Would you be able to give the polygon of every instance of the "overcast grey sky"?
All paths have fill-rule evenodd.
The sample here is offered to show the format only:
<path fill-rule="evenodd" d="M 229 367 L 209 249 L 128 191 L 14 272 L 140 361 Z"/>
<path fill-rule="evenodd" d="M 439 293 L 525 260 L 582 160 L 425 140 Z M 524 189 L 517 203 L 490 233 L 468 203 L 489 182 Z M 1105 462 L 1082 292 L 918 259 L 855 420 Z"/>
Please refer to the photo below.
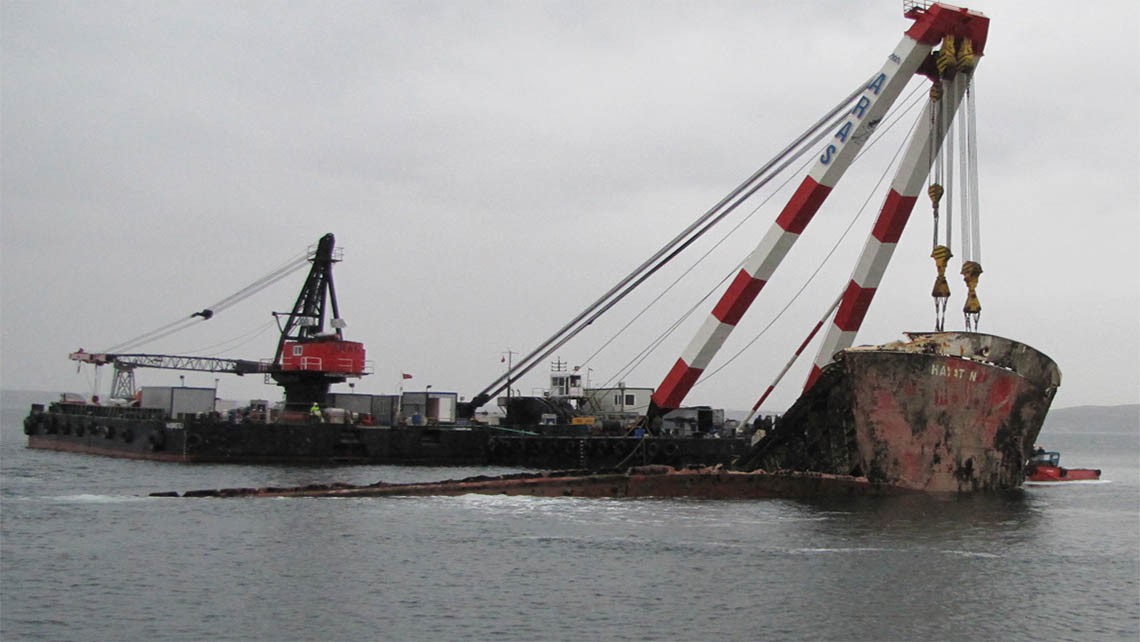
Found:
<path fill-rule="evenodd" d="M 7 389 L 91 391 L 92 374 L 65 359 L 72 349 L 100 350 L 187 315 L 242 288 L 332 231 L 346 254 L 335 275 L 348 338 L 364 342 L 376 370 L 355 389 L 387 394 L 402 384 L 473 395 L 501 373 L 503 352 L 532 349 L 728 192 L 879 67 L 909 26 L 898 1 L 464 2 L 22 2 L 0 1 L 2 183 L 0 385 Z M 1054 357 L 1064 374 L 1056 406 L 1135 403 L 1140 399 L 1140 134 L 1140 13 L 1135 2 L 981 2 L 969 6 L 991 17 L 990 39 L 976 81 L 982 226 L 981 330 L 1023 341 Z M 811 273 L 867 198 L 872 205 L 806 292 L 750 349 L 692 392 L 688 403 L 748 409 L 846 282 L 883 194 L 872 191 L 914 117 L 910 116 L 850 171 L 712 366 L 717 369 L 767 325 Z M 592 384 L 605 383 L 756 246 L 787 194 L 760 210 L 635 326 L 587 364 Z M 860 334 L 859 343 L 879 343 L 932 327 L 929 206 L 920 200 Z M 304 278 L 301 272 L 188 332 L 142 347 L 145 352 L 271 358 L 276 342 L 269 311 L 289 309 Z M 710 301 L 623 381 L 630 386 L 655 387 L 712 307 Z M 571 365 L 583 363 L 652 297 L 640 294 L 557 353 Z M 781 411 L 795 398 L 815 350 L 813 346 L 764 409 Z M 277 397 L 257 378 L 222 378 L 222 397 Z M 962 285 L 954 261 L 948 329 L 961 329 Z M 139 371 L 141 383 L 177 383 L 174 372 Z M 544 385 L 545 367 L 518 385 L 524 394 Z M 186 373 L 186 385 L 213 385 L 213 375 Z"/>

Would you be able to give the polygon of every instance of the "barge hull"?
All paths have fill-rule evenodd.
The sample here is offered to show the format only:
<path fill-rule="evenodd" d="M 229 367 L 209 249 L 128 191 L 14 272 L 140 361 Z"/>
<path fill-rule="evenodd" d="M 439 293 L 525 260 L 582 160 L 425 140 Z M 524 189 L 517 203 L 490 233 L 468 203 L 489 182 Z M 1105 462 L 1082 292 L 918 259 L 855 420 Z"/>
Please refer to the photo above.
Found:
<path fill-rule="evenodd" d="M 669 437 L 567 436 L 504 434 L 488 426 L 401 426 L 393 427 L 322 423 L 235 423 L 211 417 L 188 417 L 177 420 L 145 418 L 138 413 L 119 409 L 55 403 L 47 411 L 33 411 L 25 422 L 29 448 L 144 460 L 189 463 L 369 465 L 487 465 L 550 469 L 605 469 L 634 465 L 660 464 L 678 466 L 726 464 L 746 450 L 748 444 L 743 438 L 725 439 Z"/>

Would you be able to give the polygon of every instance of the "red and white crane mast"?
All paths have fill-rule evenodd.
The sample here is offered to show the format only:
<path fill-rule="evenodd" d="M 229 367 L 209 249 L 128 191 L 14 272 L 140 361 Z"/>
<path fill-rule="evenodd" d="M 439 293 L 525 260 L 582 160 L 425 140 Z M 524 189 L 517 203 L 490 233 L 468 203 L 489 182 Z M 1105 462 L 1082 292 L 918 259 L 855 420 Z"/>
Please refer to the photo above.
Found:
<path fill-rule="evenodd" d="M 687 395 L 834 188 L 880 121 L 915 73 L 930 60 L 932 49 L 947 36 L 971 40 L 976 55 L 983 53 L 989 22 L 985 15 L 946 5 L 934 4 L 928 7 L 914 5 L 905 15 L 915 21 L 877 74 L 871 79 L 849 113 L 820 154 L 812 168 L 710 314 L 653 395 L 649 415 L 650 420 L 680 406 Z M 844 324 L 838 328 L 842 336 L 829 339 L 835 346 L 854 337 L 845 333 L 862 319 L 881 274 L 917 197 L 910 192 L 916 177 L 919 189 L 926 173 L 918 170 L 923 160 L 914 149 L 909 155 L 910 169 L 904 164 L 900 177 L 880 216 L 872 239 L 856 271 L 855 288 L 849 287 L 836 318 L 843 314 Z"/>

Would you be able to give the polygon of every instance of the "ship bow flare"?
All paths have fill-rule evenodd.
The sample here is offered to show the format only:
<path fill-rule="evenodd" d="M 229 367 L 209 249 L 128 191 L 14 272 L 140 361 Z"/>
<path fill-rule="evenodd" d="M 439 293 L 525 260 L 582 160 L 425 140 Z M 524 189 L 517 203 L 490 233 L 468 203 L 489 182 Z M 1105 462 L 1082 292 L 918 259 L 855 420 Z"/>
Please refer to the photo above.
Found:
<path fill-rule="evenodd" d="M 852 348 L 843 352 L 840 361 L 850 387 L 852 416 L 858 464 L 870 478 L 915 489 L 936 492 L 965 492 L 1017 488 L 1024 479 L 1026 463 L 1060 382 L 1060 371 L 1051 359 L 1027 345 L 989 334 L 951 333 L 908 334 L 908 340 L 881 345 Z"/>

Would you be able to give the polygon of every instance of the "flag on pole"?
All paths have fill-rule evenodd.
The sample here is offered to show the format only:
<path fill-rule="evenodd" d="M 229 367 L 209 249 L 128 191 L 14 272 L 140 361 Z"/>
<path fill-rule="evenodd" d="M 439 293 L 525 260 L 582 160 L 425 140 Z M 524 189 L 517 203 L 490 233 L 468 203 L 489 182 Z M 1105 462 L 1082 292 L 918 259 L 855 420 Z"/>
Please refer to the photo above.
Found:
<path fill-rule="evenodd" d="M 406 373 L 402 373 L 402 379 L 408 380 L 406 379 L 411 379 L 414 377 L 410 374 Z"/>

